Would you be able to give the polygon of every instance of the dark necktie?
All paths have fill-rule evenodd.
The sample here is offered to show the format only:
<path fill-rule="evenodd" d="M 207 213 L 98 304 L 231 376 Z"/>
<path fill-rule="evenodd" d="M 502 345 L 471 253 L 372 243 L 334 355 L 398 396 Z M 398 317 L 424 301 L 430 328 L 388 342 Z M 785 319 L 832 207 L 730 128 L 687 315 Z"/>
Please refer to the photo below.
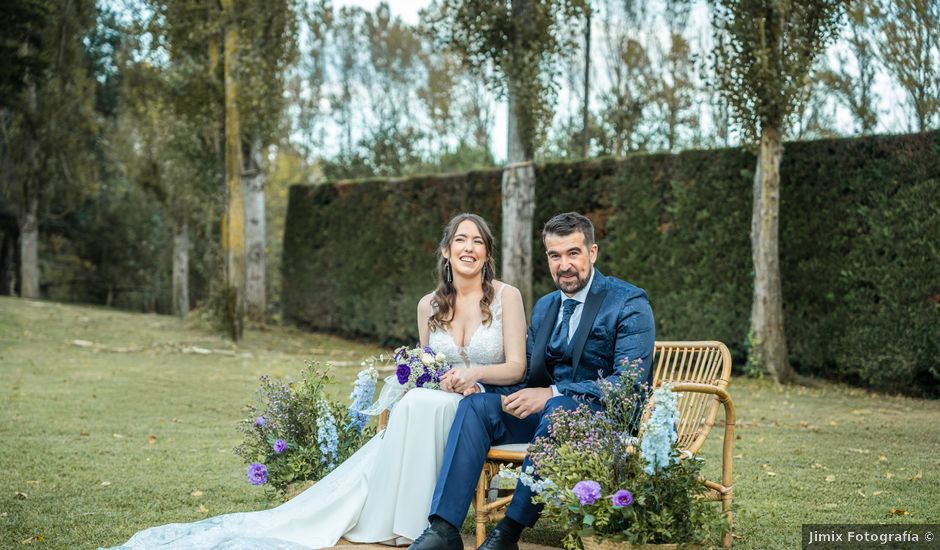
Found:
<path fill-rule="evenodd" d="M 547 349 L 547 355 L 552 359 L 557 360 L 563 357 L 568 344 L 568 339 L 570 319 L 579 302 L 573 299 L 567 299 L 562 303 L 563 311 L 561 322 L 555 328 L 551 336 Z"/>

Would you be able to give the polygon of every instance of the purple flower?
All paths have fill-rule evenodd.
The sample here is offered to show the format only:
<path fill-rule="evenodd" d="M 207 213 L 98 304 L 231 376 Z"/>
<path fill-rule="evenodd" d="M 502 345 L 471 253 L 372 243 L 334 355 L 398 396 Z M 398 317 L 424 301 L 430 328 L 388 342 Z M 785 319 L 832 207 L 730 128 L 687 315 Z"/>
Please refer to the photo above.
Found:
<path fill-rule="evenodd" d="M 436 354 L 433 349 L 428 346 L 425 346 L 423 349 L 424 352 L 432 356 L 432 357 L 436 357 Z"/>
<path fill-rule="evenodd" d="M 573 491 L 578 498 L 581 505 L 590 505 L 596 502 L 601 496 L 601 488 L 600 484 L 592 480 L 585 480 L 579 482 L 574 486 Z"/>
<path fill-rule="evenodd" d="M 405 364 L 399 364 L 396 373 L 398 381 L 402 385 L 406 384 L 408 380 L 411 373 L 411 370 L 409 366 Z"/>
<path fill-rule="evenodd" d="M 417 388 L 423 387 L 426 383 L 430 382 L 432 378 L 431 375 L 426 372 L 417 378 L 415 383 Z"/>
<path fill-rule="evenodd" d="M 255 419 L 254 425 L 259 428 L 263 427 L 266 423 L 266 418 L 265 420 L 264 416 L 260 416 Z"/>
<path fill-rule="evenodd" d="M 615 494 L 611 496 L 613 507 L 616 508 L 621 508 L 629 506 L 633 503 L 633 496 L 631 492 L 624 489 L 622 489 L 615 492 Z"/>
<path fill-rule="evenodd" d="M 287 443 L 282 439 L 277 439 L 273 445 L 273 450 L 279 454 L 284 452 L 287 448 Z"/>
<path fill-rule="evenodd" d="M 267 481 L 267 469 L 263 464 L 257 463 L 253 463 L 249 465 L 247 472 L 247 477 L 249 482 L 254 485 L 264 485 Z"/>

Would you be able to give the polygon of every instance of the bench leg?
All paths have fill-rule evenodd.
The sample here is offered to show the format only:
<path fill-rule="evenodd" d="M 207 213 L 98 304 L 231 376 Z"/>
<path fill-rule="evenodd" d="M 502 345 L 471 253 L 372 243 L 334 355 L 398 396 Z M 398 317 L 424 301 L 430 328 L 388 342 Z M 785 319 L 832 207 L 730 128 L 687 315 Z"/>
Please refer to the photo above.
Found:
<path fill-rule="evenodd" d="M 486 523 L 488 522 L 489 516 L 486 496 L 489 482 L 488 475 L 490 469 L 485 463 L 477 484 L 474 502 L 476 526 L 475 537 L 475 548 L 477 548 L 484 542 L 486 535 Z"/>
<path fill-rule="evenodd" d="M 721 503 L 722 507 L 722 511 L 726 517 L 727 521 L 727 529 L 722 540 L 722 546 L 725 548 L 731 548 L 732 544 L 733 520 L 731 506 L 732 494 L 722 495 Z"/>

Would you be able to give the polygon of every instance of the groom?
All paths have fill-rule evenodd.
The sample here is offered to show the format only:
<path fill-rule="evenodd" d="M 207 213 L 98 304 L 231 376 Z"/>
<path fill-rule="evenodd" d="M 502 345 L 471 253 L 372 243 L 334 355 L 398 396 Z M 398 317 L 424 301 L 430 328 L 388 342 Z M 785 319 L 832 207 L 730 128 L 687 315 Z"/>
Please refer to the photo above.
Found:
<path fill-rule="evenodd" d="M 576 212 L 556 215 L 545 224 L 542 235 L 551 274 L 559 290 L 542 297 L 534 307 L 526 345 L 528 369 L 525 389 L 485 386 L 485 392 L 469 395 L 460 402 L 449 436 L 429 515 L 430 525 L 409 550 L 462 550 L 463 546 L 459 531 L 467 512 L 488 450 L 492 445 L 531 442 L 537 437 L 548 435 L 548 417 L 555 409 L 575 409 L 581 402 L 597 410 L 601 408 L 596 380 L 601 376 L 616 382 L 623 371 L 622 361 L 642 359 L 640 381 L 651 383 L 651 363 L 655 334 L 653 315 L 645 291 L 616 278 L 604 276 L 593 267 L 598 252 L 592 222 Z M 522 530 L 535 524 L 542 508 L 531 503 L 532 491 L 519 483 L 504 518 L 480 546 L 484 550 L 515 550 Z"/>

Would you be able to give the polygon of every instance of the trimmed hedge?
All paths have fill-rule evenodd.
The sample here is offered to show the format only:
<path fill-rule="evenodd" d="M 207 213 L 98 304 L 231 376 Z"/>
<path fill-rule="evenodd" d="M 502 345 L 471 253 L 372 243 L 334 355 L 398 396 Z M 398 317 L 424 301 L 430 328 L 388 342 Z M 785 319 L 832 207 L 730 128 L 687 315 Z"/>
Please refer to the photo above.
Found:
<path fill-rule="evenodd" d="M 788 143 L 782 164 L 781 251 L 786 329 L 791 359 L 799 372 L 885 389 L 935 394 L 940 392 L 940 249 L 940 131 L 926 134 Z M 656 315 L 658 339 L 716 339 L 728 343 L 739 362 L 745 358 L 750 309 L 752 270 L 749 239 L 754 155 L 741 148 L 538 165 L 537 174 L 534 287 L 536 296 L 555 289 L 541 256 L 540 227 L 552 214 L 573 209 L 587 214 L 596 224 L 600 249 L 598 268 L 647 289 Z M 433 288 L 434 251 L 444 223 L 459 211 L 475 211 L 489 220 L 498 239 L 500 219 L 500 173 L 497 169 L 460 175 L 291 187 L 284 247 L 284 317 L 313 328 L 396 343 L 416 340 L 415 309 L 418 298 Z"/>
<path fill-rule="evenodd" d="M 318 330 L 335 331 L 346 335 L 376 338 L 386 344 L 416 341 L 416 305 L 421 296 L 433 290 L 435 251 L 440 240 L 444 223 L 460 211 L 475 211 L 489 221 L 498 241 L 500 219 L 500 172 L 482 171 L 456 176 L 418 178 L 403 180 L 369 180 L 362 183 L 291 187 L 285 231 L 282 273 L 284 318 Z"/>

